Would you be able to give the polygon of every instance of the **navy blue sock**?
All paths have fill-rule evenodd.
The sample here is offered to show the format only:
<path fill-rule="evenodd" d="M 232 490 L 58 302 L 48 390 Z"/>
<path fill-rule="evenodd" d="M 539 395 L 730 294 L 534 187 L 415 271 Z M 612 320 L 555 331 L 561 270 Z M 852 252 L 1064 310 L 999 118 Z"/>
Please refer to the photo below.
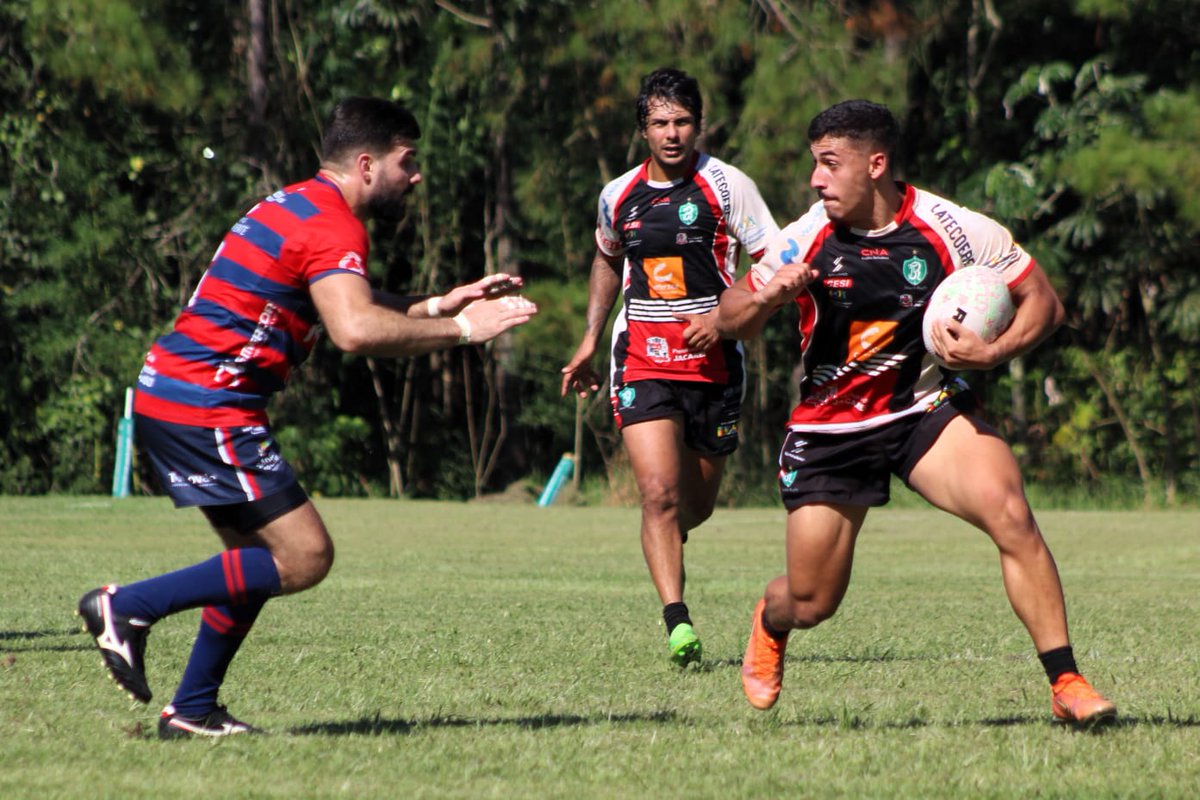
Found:
<path fill-rule="evenodd" d="M 279 593 L 281 586 L 279 575 L 270 551 L 260 547 L 227 550 L 208 560 L 177 571 L 127 585 L 121 585 L 112 598 L 112 607 L 117 613 L 142 619 L 152 623 L 163 617 L 181 610 L 205 606 L 243 605 L 252 601 L 265 600 Z"/>
<path fill-rule="evenodd" d="M 201 718 L 216 708 L 219 688 L 222 684 L 228 667 L 267 600 L 265 597 L 234 606 L 208 606 L 202 611 L 200 628 L 184 673 L 171 704 L 175 712 L 187 718 Z"/>

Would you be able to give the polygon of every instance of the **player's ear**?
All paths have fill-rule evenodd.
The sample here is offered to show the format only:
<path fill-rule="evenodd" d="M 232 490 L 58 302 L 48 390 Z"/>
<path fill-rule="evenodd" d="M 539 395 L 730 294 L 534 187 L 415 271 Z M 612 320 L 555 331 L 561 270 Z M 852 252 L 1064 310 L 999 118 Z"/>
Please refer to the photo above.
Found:
<path fill-rule="evenodd" d="M 370 183 L 372 170 L 374 163 L 374 159 L 370 153 L 362 152 L 355 157 L 354 165 L 364 183 Z"/>
<path fill-rule="evenodd" d="M 884 176 L 888 169 L 890 164 L 890 159 L 887 153 L 882 151 L 876 151 L 870 153 L 868 157 L 869 172 L 870 176 L 873 180 L 878 180 Z"/>

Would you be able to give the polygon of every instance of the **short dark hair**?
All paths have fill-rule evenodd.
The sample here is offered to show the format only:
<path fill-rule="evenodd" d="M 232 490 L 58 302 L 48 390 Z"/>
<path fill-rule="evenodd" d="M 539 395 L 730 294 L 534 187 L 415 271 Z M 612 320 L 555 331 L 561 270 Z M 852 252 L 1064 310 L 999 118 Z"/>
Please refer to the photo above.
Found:
<path fill-rule="evenodd" d="M 810 143 L 826 137 L 842 137 L 869 142 L 881 148 L 890 155 L 898 142 L 900 131 L 898 120 L 886 106 L 865 100 L 856 99 L 840 102 L 830 107 L 813 118 L 808 129 L 808 139 Z"/>
<path fill-rule="evenodd" d="M 691 113 L 699 126 L 702 120 L 703 103 L 698 82 L 695 78 L 679 70 L 671 68 L 661 68 L 643 77 L 636 105 L 638 130 L 645 130 L 652 100 L 655 99 L 681 106 Z"/>
<path fill-rule="evenodd" d="M 357 151 L 366 151 L 376 155 L 386 153 L 398 145 L 413 142 L 420 138 L 420 127 L 412 113 L 399 104 L 385 99 L 369 97 L 352 97 L 341 100 L 334 108 L 327 121 L 322 142 L 322 161 L 338 161 Z"/>

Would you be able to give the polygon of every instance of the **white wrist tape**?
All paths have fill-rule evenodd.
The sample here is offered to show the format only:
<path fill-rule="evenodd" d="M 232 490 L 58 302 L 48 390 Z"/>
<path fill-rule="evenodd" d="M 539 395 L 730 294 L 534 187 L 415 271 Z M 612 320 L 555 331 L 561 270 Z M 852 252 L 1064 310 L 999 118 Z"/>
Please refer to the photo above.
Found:
<path fill-rule="evenodd" d="M 471 326 L 469 321 L 462 312 L 452 318 L 459 328 L 460 332 L 459 344 L 466 344 L 471 342 Z"/>
<path fill-rule="evenodd" d="M 430 296 L 426 302 L 427 316 L 431 318 L 439 318 L 441 315 L 439 305 L 440 298 L 437 296 Z"/>

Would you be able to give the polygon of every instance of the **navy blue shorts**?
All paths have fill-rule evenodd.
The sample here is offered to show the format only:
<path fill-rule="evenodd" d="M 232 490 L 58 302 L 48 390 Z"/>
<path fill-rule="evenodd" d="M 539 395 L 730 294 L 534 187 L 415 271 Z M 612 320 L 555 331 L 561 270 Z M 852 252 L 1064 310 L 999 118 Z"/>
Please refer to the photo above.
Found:
<path fill-rule="evenodd" d="M 738 444 L 738 426 L 743 394 L 743 384 L 718 384 L 705 382 L 646 379 L 631 382 L 618 386 L 612 397 L 614 416 L 619 429 L 638 422 L 674 417 L 682 420 L 684 444 L 690 449 L 706 456 L 725 456 L 735 451 Z"/>
<path fill-rule="evenodd" d="M 954 394 L 928 411 L 911 414 L 877 428 L 855 433 L 788 432 L 780 456 L 779 488 L 784 505 L 789 511 L 807 504 L 826 503 L 856 506 L 883 506 L 890 500 L 890 478 L 894 473 L 907 484 L 911 472 L 954 417 L 973 412 L 978 404 L 973 394 L 968 389 Z"/>
<path fill-rule="evenodd" d="M 306 498 L 291 467 L 283 458 L 275 440 L 266 426 L 209 428 L 165 422 L 138 414 L 135 418 L 136 440 L 156 470 L 163 487 L 177 506 L 227 506 L 254 502 L 287 492 L 290 497 Z"/>

